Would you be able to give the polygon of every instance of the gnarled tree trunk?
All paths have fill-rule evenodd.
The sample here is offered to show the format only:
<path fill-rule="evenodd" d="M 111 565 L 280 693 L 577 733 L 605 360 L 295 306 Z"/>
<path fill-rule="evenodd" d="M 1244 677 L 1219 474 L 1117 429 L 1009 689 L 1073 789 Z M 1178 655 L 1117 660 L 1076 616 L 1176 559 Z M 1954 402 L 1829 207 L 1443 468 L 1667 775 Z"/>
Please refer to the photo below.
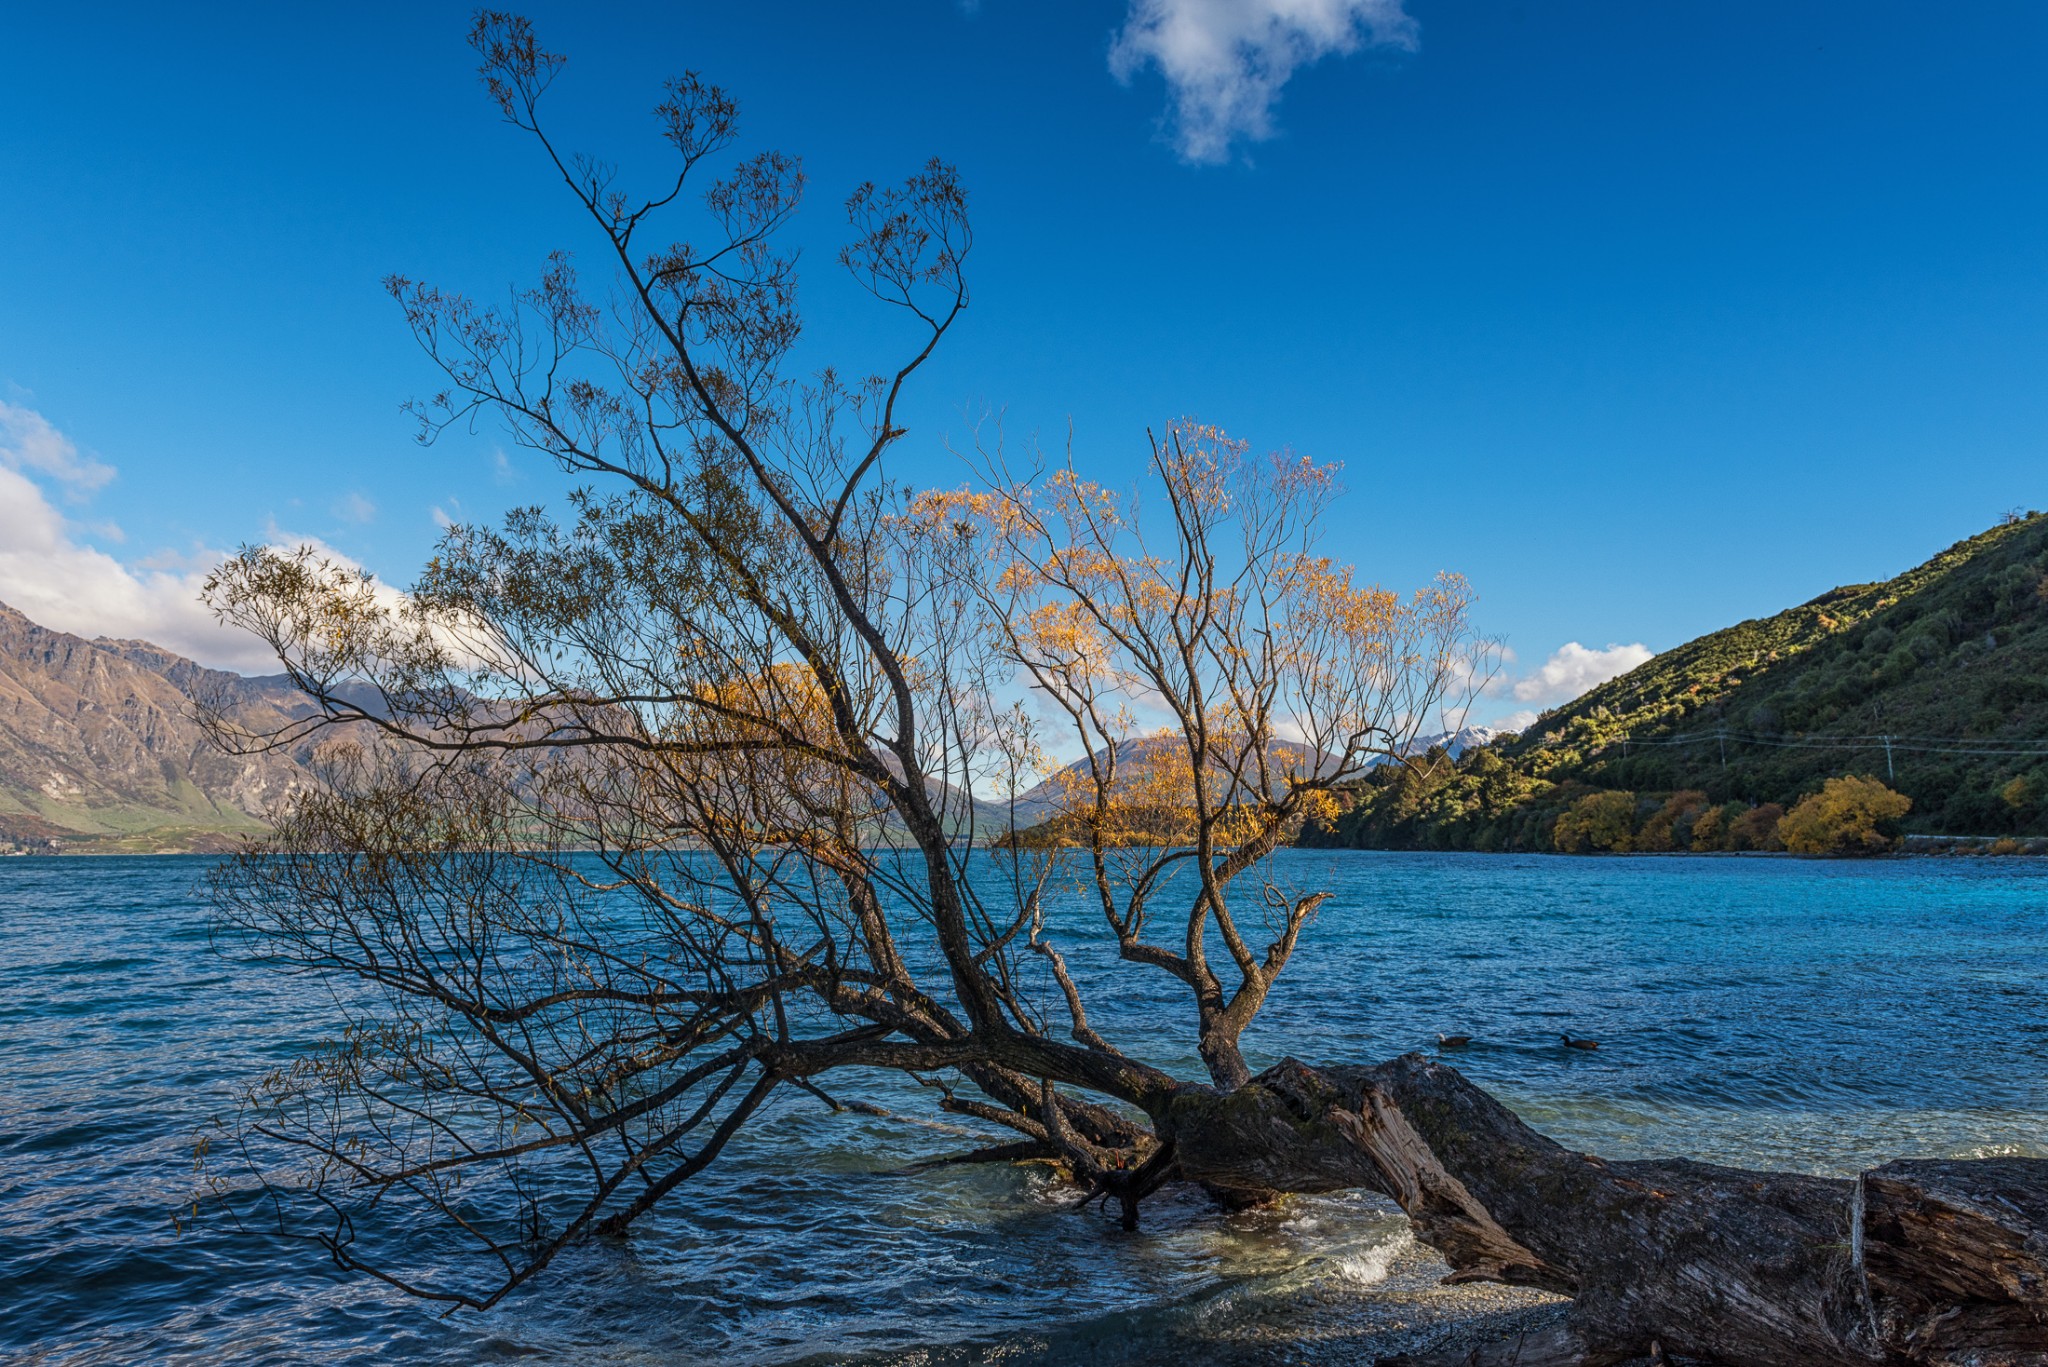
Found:
<path fill-rule="evenodd" d="M 1290 1059 L 1230 1093 L 1194 1088 L 1176 1096 L 1166 1121 L 1183 1173 L 1228 1197 L 1366 1186 L 1394 1197 L 1460 1280 L 1486 1279 L 1547 1288 L 1575 1298 L 1565 1325 L 1546 1342 L 1509 1346 L 1496 1358 L 1464 1352 L 1446 1361 L 1612 1364 L 1667 1355 L 1749 1367 L 1823 1367 L 1834 1364 L 1940 1364 L 1944 1367 L 2048 1367 L 2048 1160 L 1897 1161 L 1852 1181 L 1727 1168 L 1683 1160 L 1611 1162 L 1569 1150 L 1538 1133 L 1448 1065 L 1412 1054 L 1382 1066 L 1311 1069 Z"/>

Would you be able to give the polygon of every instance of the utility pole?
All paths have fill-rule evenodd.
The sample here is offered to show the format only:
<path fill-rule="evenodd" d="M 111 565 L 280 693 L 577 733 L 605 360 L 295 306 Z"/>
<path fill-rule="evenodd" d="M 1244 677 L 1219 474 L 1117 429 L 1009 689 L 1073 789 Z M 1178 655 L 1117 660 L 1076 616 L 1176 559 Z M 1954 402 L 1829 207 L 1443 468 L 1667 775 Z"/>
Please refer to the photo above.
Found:
<path fill-rule="evenodd" d="M 1717 731 L 1720 753 L 1720 767 L 1725 772 L 1726 765 L 1725 728 L 1724 722 Z"/>

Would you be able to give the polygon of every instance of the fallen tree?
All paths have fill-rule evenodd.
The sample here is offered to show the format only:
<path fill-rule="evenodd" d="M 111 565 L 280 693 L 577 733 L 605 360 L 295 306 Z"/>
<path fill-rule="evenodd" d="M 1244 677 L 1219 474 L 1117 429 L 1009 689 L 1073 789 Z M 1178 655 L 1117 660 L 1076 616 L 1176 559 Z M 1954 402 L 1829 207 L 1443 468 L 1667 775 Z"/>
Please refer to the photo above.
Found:
<path fill-rule="evenodd" d="M 1922 1362 L 1953 1367 L 2033 1367 L 2048 1362 L 2048 1160 L 2015 1158 L 1892 1162 L 1852 1181 L 1725 1168 L 1683 1160 L 1613 1162 L 1568 1150 L 1527 1127 L 1502 1105 L 1444 1063 L 1412 1055 L 1378 1067 L 1312 1069 L 1289 1060 L 1231 1093 L 1190 1093 L 1176 1100 L 1174 1126 L 1184 1173 L 1224 1189 L 1329 1190 L 1366 1186 L 1392 1195 L 1458 1278 L 1492 1280 L 1552 1290 L 1575 1298 L 1567 1322 L 1544 1343 L 1504 1344 L 1493 1358 L 1461 1350 L 1446 1361 L 1613 1364 L 1663 1354 L 1755 1367 Z"/>
<path fill-rule="evenodd" d="M 1417 732 L 1446 726 L 1488 663 L 1454 576 L 1404 597 L 1364 584 L 1317 549 L 1335 472 L 1182 422 L 1157 433 L 1145 453 L 1149 509 L 1061 464 L 1014 472 L 1000 446 L 978 451 L 968 488 L 934 493 L 889 483 L 884 459 L 905 437 L 898 397 L 966 308 L 967 201 L 951 169 L 935 162 L 894 189 L 857 189 L 842 263 L 913 330 L 906 361 L 860 383 L 782 374 L 797 333 L 793 261 L 773 245 L 803 187 L 794 159 L 762 153 L 704 185 L 696 240 L 643 241 L 735 136 L 735 104 L 691 73 L 670 83 L 656 120 L 680 167 L 645 200 L 625 196 L 610 165 L 558 150 L 536 111 L 562 65 L 517 17 L 483 13 L 473 34 L 487 88 L 597 228 L 614 284 L 594 294 L 562 254 L 503 309 L 399 278 L 390 289 L 446 386 L 419 408 L 423 438 L 486 413 L 581 480 L 565 519 L 520 509 L 499 528 L 457 527 L 407 596 L 306 553 L 246 550 L 208 585 L 217 612 L 264 639 L 310 705 L 288 729 L 258 735 L 209 719 L 231 749 L 317 741 L 320 779 L 213 880 L 222 926 L 264 960 L 335 984 L 333 1038 L 255 1085 L 224 1149 L 248 1159 L 283 1229 L 314 1239 L 338 1263 L 457 1306 L 491 1306 L 581 1238 L 623 1237 L 721 1154 L 774 1097 L 805 1094 L 835 1107 L 841 1079 L 880 1069 L 923 1083 L 941 1108 L 1002 1135 L 980 1158 L 1050 1157 L 1138 1225 L 1144 1200 L 1167 1181 L 1195 1181 L 1230 1203 L 1362 1185 L 1390 1192 L 1459 1275 L 1544 1286 L 1575 1296 L 1574 1349 L 1593 1362 L 1659 1343 L 1740 1363 L 1926 1360 L 2030 1333 L 2039 1222 L 2004 1210 L 1977 1168 L 1883 1170 L 1860 1186 L 1683 1164 L 1604 1164 L 1549 1144 L 1448 1069 L 1409 1059 L 1378 1069 L 1250 1069 L 1240 1046 L 1328 894 L 1291 884 L 1269 857 L 1374 763 L 1411 763 Z M 1121 1046 L 1088 1002 L 1102 980 L 1167 988 L 1204 1076 L 1192 1081 Z M 1059 839 L 1022 841 L 1020 829 L 1049 820 Z"/>

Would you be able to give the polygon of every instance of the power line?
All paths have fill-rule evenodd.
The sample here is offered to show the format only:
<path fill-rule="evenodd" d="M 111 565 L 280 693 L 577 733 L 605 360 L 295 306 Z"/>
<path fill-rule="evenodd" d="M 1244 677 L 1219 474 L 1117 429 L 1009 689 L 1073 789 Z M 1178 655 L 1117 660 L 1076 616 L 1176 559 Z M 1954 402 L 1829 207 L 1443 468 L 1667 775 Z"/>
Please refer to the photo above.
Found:
<path fill-rule="evenodd" d="M 1777 748 L 1842 749 L 1884 749 L 1890 768 L 1892 751 L 1995 757 L 2048 757 L 2048 742 L 2024 746 L 2004 746 L 1983 742 L 1960 741 L 1955 738 L 1913 737 L 1891 734 L 1820 737 L 1774 737 L 1718 729 L 1712 732 L 1650 739 L 1624 733 L 1618 738 L 1625 751 L 1628 746 L 1684 747 L 1710 742 L 1720 745 L 1724 764 L 1726 743 L 1731 742 Z"/>

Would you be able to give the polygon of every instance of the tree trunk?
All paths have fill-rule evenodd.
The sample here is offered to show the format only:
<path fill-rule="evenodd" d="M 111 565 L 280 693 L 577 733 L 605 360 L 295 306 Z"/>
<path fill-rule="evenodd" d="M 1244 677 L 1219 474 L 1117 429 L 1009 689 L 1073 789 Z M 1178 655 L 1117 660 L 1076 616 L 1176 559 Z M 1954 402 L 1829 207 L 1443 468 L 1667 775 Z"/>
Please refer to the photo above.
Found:
<path fill-rule="evenodd" d="M 1898 1161 L 1851 1181 L 1727 1168 L 1683 1160 L 1612 1162 L 1566 1149 L 1533 1130 L 1450 1067 L 1416 1054 L 1377 1067 L 1312 1069 L 1288 1060 L 1229 1093 L 1194 1087 L 1175 1097 L 1161 1127 L 1174 1143 L 1182 1173 L 1231 1199 L 1366 1186 L 1392 1195 L 1460 1280 L 1494 1280 L 1553 1289 L 1575 1298 L 1567 1322 L 1546 1341 L 1509 1347 L 1516 1357 L 1462 1354 L 1446 1361 L 1610 1364 L 1673 1357 L 1746 1367 L 1826 1367 L 1833 1364 L 1939 1364 L 1943 1367 L 2048 1367 L 2048 1160 Z"/>

